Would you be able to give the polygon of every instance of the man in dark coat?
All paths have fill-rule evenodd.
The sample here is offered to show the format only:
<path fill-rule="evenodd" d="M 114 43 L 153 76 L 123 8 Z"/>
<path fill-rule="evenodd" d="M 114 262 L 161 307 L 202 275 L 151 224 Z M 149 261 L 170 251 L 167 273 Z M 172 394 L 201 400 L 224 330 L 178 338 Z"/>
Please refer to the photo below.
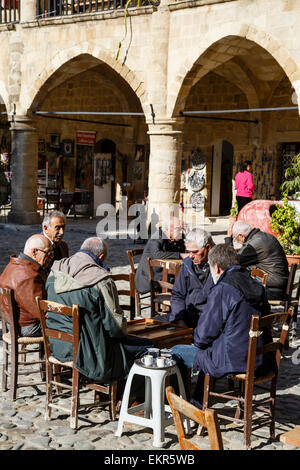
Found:
<path fill-rule="evenodd" d="M 185 381 L 187 367 L 199 371 L 197 383 L 191 401 L 198 407 L 202 407 L 204 378 L 206 373 L 216 378 L 227 376 L 237 373 L 242 373 L 246 372 L 247 362 L 250 324 L 252 315 L 260 315 L 268 314 L 270 310 L 263 286 L 242 269 L 238 262 L 238 258 L 234 249 L 230 245 L 222 244 L 212 248 L 208 255 L 211 272 L 215 285 L 208 297 L 207 301 L 194 332 L 194 345 L 176 345 L 171 350 L 172 354 L 176 360 Z M 260 356 L 257 357 L 256 370 L 262 365 Z M 258 345 L 262 345 L 263 337 L 258 337 Z"/>
<path fill-rule="evenodd" d="M 69 251 L 67 243 L 63 239 L 65 231 L 66 225 L 66 219 L 65 214 L 59 211 L 53 211 L 46 214 L 44 218 L 42 223 L 43 235 L 50 240 L 53 248 L 54 254 L 53 260 L 59 260 L 69 256 Z"/>
<path fill-rule="evenodd" d="M 268 277 L 266 287 L 266 295 L 269 300 L 275 300 L 284 298 L 289 274 L 287 259 L 282 247 L 276 238 L 272 235 L 261 231 L 257 228 L 253 228 L 247 223 L 243 221 L 236 221 L 232 228 L 232 237 L 228 237 L 224 242 L 232 243 L 232 238 L 244 246 L 238 251 L 239 259 L 241 266 L 245 267 L 250 269 L 255 266 L 268 273 Z"/>
<path fill-rule="evenodd" d="M 47 294 L 47 299 L 66 305 L 78 304 L 80 315 L 80 332 L 78 353 L 75 362 L 76 368 L 84 375 L 91 379 L 102 382 L 124 378 L 128 372 L 129 362 L 144 355 L 148 347 L 155 346 L 151 341 L 139 339 L 129 339 L 126 335 L 126 319 L 122 310 L 119 305 L 117 289 L 104 262 L 107 255 L 107 244 L 96 236 L 84 240 L 80 250 L 70 257 L 54 262 L 46 284 Z M 52 355 L 62 362 L 72 361 L 73 357 L 72 344 L 64 341 L 52 339 L 50 342 Z M 72 331 L 72 320 L 68 317 L 49 312 L 46 321 L 47 327 L 57 329 L 68 333 Z"/>
<path fill-rule="evenodd" d="M 177 323 L 179 326 L 195 328 L 198 322 L 199 316 L 206 302 L 209 293 L 214 284 L 210 271 L 208 261 L 208 254 L 214 243 L 209 232 L 202 229 L 193 229 L 187 235 L 185 241 L 185 246 L 187 255 L 184 259 L 172 291 L 171 304 L 171 311 L 168 317 L 168 321 Z"/>
<path fill-rule="evenodd" d="M 153 234 L 153 236 L 148 241 L 145 247 L 138 267 L 135 276 L 135 286 L 140 295 L 150 291 L 150 285 L 148 276 L 147 259 L 148 257 L 152 259 L 180 259 L 182 254 L 185 250 L 183 239 L 183 230 L 179 219 L 175 217 L 170 217 L 170 219 L 164 222 L 163 227 Z M 154 280 L 162 280 L 162 268 L 154 268 Z"/>

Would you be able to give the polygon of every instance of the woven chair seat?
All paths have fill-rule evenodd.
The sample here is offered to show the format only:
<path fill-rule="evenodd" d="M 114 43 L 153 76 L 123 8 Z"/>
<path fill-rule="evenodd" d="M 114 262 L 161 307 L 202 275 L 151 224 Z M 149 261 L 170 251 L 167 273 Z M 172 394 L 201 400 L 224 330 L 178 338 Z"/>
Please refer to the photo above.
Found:
<path fill-rule="evenodd" d="M 266 374 L 260 377 L 254 378 L 254 383 L 256 384 L 265 382 L 271 380 L 275 375 L 276 374 L 272 371 L 271 371 Z M 246 379 L 246 374 L 237 374 L 233 376 L 230 378 L 233 380 L 240 380 L 245 381 Z"/>
<path fill-rule="evenodd" d="M 72 361 L 66 362 L 59 361 L 59 360 L 52 356 L 49 357 L 49 362 L 51 362 L 51 363 L 59 365 L 68 367 L 73 368 L 73 363 Z"/>
<path fill-rule="evenodd" d="M 43 342 L 43 336 L 35 337 L 23 336 L 25 337 L 18 337 L 17 341 L 19 345 L 20 344 L 39 344 Z M 3 341 L 9 344 L 11 344 L 11 336 L 9 332 L 2 335 L 4 336 L 2 337 Z"/>

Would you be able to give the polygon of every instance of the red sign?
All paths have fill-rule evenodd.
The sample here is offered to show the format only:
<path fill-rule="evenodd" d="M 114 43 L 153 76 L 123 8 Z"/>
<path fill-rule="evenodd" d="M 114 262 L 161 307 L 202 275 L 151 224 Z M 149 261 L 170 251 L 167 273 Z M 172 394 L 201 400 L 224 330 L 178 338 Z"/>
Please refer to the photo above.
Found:
<path fill-rule="evenodd" d="M 77 145 L 83 145 L 94 146 L 95 143 L 96 131 L 76 131 L 76 141 Z"/>

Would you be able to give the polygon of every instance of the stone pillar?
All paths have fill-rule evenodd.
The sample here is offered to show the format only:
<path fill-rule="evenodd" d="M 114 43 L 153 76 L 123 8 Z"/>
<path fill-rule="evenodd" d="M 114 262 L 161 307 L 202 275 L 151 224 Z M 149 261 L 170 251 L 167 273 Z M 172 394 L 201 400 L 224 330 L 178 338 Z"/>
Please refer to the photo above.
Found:
<path fill-rule="evenodd" d="M 182 152 L 181 145 L 181 140 L 182 132 L 180 128 L 181 126 L 179 122 L 174 120 L 169 120 L 164 122 L 158 122 L 154 125 L 149 124 L 150 151 L 149 170 L 149 184 L 148 207 L 148 224 L 153 219 L 158 218 L 160 222 L 169 216 L 172 211 L 177 215 L 179 214 L 181 157 Z"/>
<path fill-rule="evenodd" d="M 37 133 L 32 120 L 25 116 L 15 116 L 15 120 L 11 123 L 12 143 L 11 161 L 12 181 L 11 188 L 12 186 L 11 199 L 12 207 L 8 217 L 8 221 L 14 223 L 28 225 L 40 223 L 40 216 L 37 212 L 37 180 L 38 158 L 38 152 Z"/>
<path fill-rule="evenodd" d="M 26 22 L 35 20 L 36 16 L 36 0 L 25 0 L 21 1 L 21 10 L 20 14 L 21 18 L 21 22 Z"/>

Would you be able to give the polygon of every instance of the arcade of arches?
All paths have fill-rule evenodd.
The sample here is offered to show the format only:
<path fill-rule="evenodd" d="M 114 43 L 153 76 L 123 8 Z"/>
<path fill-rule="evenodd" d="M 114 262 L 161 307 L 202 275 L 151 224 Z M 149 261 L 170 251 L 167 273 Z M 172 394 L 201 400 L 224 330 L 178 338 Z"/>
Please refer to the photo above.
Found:
<path fill-rule="evenodd" d="M 257 189 L 254 196 L 258 199 L 277 199 L 284 169 L 291 158 L 300 149 L 300 122 L 298 109 L 234 113 L 186 114 L 190 111 L 234 110 L 297 107 L 292 97 L 294 89 L 300 97 L 300 58 L 295 41 L 297 26 L 294 17 L 300 18 L 300 9 L 295 2 L 280 1 L 282 14 L 267 19 L 267 5 L 264 14 L 259 6 L 263 2 L 246 0 L 205 2 L 197 0 L 194 7 L 162 1 L 159 7 L 145 7 L 132 16 L 132 45 L 123 47 L 119 61 L 114 58 L 115 42 L 106 38 L 123 38 L 123 17 L 89 15 L 81 22 L 60 23 L 59 18 L 50 18 L 37 25 L 34 18 L 18 25 L 11 31 L 0 29 L 0 36 L 6 36 L 8 45 L 0 54 L 0 58 L 10 57 L 0 75 L 0 132 L 1 154 L 11 153 L 12 191 L 12 205 L 9 221 L 30 224 L 40 221 L 38 190 L 42 193 L 45 185 L 60 186 L 66 194 L 89 191 L 92 195 L 92 214 L 95 216 L 98 204 L 110 202 L 118 206 L 122 194 L 127 194 L 128 205 L 148 195 L 149 214 L 155 210 L 162 219 L 172 205 L 191 222 L 203 202 L 203 216 L 228 215 L 234 201 L 234 178 L 240 162 L 246 159 L 253 160 L 253 176 Z M 189 183 L 195 150 L 206 162 L 201 171 L 203 183 L 197 192 L 199 204 L 191 205 L 195 192 Z M 29 54 L 30 43 L 35 37 L 35 42 L 40 63 Z M 254 26 L 247 26 L 242 21 L 245 6 Z M 197 18 L 198 30 L 193 21 L 188 32 L 178 25 L 188 23 L 192 17 Z M 160 52 L 150 44 L 154 37 L 161 46 Z M 62 114 L 42 115 L 36 112 L 56 112 Z M 286 31 L 279 24 L 285 17 Z M 202 34 L 209 23 L 209 32 Z M 105 111 L 107 115 L 92 114 Z M 45 58 L 48 49 L 49 59 Z"/>

